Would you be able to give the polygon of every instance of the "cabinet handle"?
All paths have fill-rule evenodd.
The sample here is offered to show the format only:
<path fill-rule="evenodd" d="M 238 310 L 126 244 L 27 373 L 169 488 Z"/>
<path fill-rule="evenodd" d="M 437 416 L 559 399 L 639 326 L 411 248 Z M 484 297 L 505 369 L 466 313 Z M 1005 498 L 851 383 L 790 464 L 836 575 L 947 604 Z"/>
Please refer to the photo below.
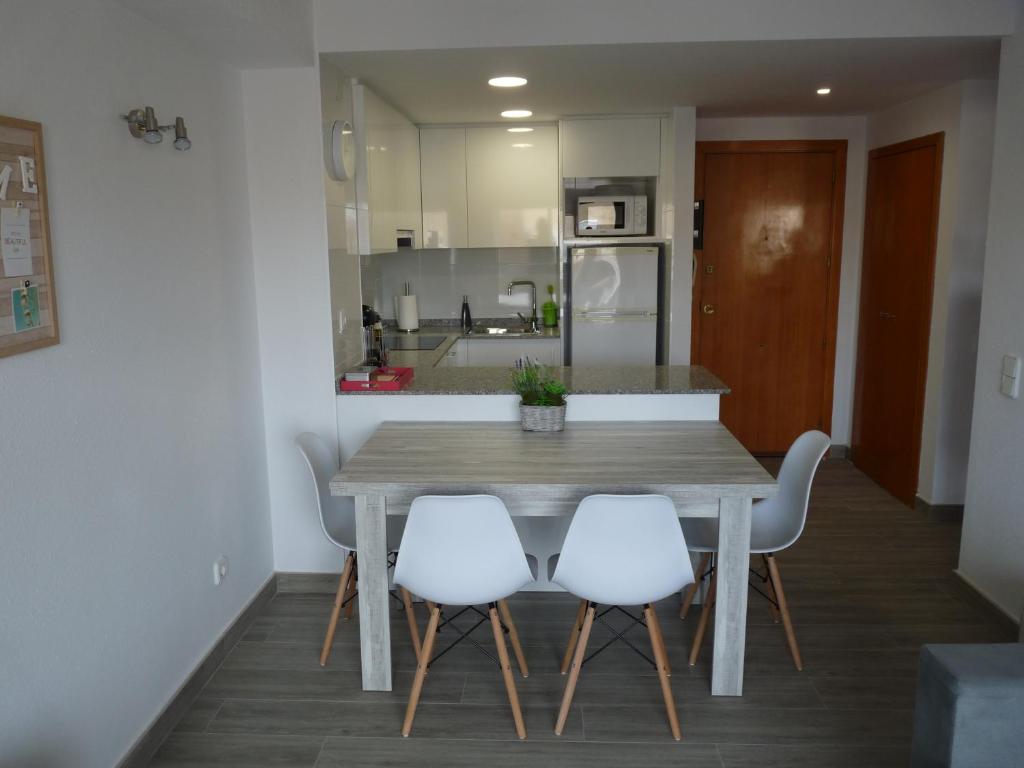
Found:
<path fill-rule="evenodd" d="M 715 310 L 714 306 L 710 304 L 703 304 L 702 310 L 704 314 L 710 315 L 714 314 Z"/>

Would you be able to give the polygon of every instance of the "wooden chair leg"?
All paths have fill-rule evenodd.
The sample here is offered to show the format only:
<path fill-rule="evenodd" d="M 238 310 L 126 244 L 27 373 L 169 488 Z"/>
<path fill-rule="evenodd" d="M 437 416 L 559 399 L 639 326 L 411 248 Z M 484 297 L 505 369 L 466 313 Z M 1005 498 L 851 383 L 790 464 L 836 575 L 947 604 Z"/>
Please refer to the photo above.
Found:
<path fill-rule="evenodd" d="M 352 554 L 353 562 L 352 574 L 350 579 L 349 586 L 345 599 L 347 603 L 345 607 L 345 621 L 349 621 L 352 616 L 356 601 L 355 596 L 357 588 L 358 572 L 358 566 L 357 555 Z"/>
<path fill-rule="evenodd" d="M 402 736 L 407 738 L 410 734 L 426 674 L 432 655 L 440 617 L 440 610 L 439 606 L 433 606 L 431 612 L 418 661 L 416 672 L 411 690 L 405 718 L 402 729 Z"/>
<path fill-rule="evenodd" d="M 769 554 L 767 560 L 770 577 L 777 598 L 788 645 L 795 665 L 798 671 L 802 671 L 803 663 L 797 643 L 794 630 L 777 563 L 774 555 Z"/>
<path fill-rule="evenodd" d="M 402 586 L 400 592 L 410 632 L 410 636 L 413 649 L 417 659 L 419 659 L 421 648 L 419 632 L 413 606 L 411 595 L 407 589 Z"/>
<path fill-rule="evenodd" d="M 664 665 L 667 676 L 671 677 L 671 668 L 660 624 L 655 611 L 652 606 L 650 616 L 647 620 L 648 628 L 652 638 L 652 642 L 656 640 L 662 652 L 664 659 Z"/>
<path fill-rule="evenodd" d="M 644 609 L 653 653 L 656 661 L 658 674 L 669 723 L 673 738 L 677 741 L 681 740 L 680 726 L 669 679 L 668 663 L 664 646 L 658 630 L 658 623 L 654 608 L 651 604 L 647 604 Z"/>
<path fill-rule="evenodd" d="M 774 623 L 779 623 L 780 619 L 780 615 L 777 606 L 778 599 L 774 587 L 773 582 L 770 576 L 770 571 L 766 555 L 762 555 L 763 563 L 765 567 L 765 577 L 767 580 L 767 591 L 769 599 L 769 606 L 770 614 Z"/>
<path fill-rule="evenodd" d="M 699 589 L 703 581 L 704 576 L 707 570 L 711 555 L 710 553 L 704 553 L 700 562 L 695 582 L 686 592 L 680 609 L 679 618 L 685 619 Z"/>
<path fill-rule="evenodd" d="M 568 672 L 573 656 L 578 638 L 584 621 L 587 604 L 587 600 L 581 600 L 578 609 L 570 635 L 569 641 L 561 664 L 560 671 L 563 676 Z"/>
<path fill-rule="evenodd" d="M 319 661 L 321 666 L 325 666 L 329 658 L 339 616 L 348 584 L 351 578 L 354 554 L 350 553 L 345 560 L 327 630 Z"/>
<path fill-rule="evenodd" d="M 717 583 L 717 571 L 713 571 L 711 577 L 710 583 L 694 638 L 689 659 L 689 664 L 692 668 L 696 664 L 714 603 Z"/>
<path fill-rule="evenodd" d="M 561 735 L 565 725 L 585 654 L 587 644 L 594 620 L 595 614 L 595 607 L 585 602 L 585 617 L 580 630 L 570 671 L 563 697 L 555 728 L 555 735 Z"/>
<path fill-rule="evenodd" d="M 522 677 L 527 678 L 529 675 L 529 670 L 516 628 L 509 608 L 506 600 L 499 600 L 497 604 L 500 612 L 501 618 L 508 630 L 509 638 Z"/>
<path fill-rule="evenodd" d="M 488 610 L 497 649 L 503 677 L 518 737 L 522 739 L 526 739 L 526 731 L 508 653 L 505 642 L 504 633 L 497 609 L 493 603 Z M 507 612 L 507 607 L 503 612 Z"/>

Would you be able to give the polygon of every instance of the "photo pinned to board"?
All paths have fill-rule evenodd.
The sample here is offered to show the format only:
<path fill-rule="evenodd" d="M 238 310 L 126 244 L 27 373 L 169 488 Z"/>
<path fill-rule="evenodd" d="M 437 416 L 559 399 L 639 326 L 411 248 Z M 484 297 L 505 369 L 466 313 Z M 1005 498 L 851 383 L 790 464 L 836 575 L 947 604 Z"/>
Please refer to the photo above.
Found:
<path fill-rule="evenodd" d="M 25 287 L 12 289 L 12 304 L 15 333 L 34 329 L 41 326 L 39 304 L 38 287 L 26 285 Z"/>

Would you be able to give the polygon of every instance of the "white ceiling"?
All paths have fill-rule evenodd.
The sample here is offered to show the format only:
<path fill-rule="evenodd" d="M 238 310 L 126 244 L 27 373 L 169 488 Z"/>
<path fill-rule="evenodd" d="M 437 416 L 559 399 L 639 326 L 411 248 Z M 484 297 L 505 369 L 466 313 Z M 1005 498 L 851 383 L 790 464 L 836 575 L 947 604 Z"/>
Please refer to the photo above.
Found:
<path fill-rule="evenodd" d="M 534 110 L 534 120 L 551 120 L 562 116 L 613 113 L 663 113 L 675 106 L 697 105 L 700 116 L 854 114 L 876 111 L 960 79 L 991 78 L 997 76 L 999 43 L 996 38 L 906 38 L 876 39 L 589 45 L 406 51 L 374 51 L 325 54 L 327 59 L 348 75 L 359 78 L 417 123 L 496 122 L 502 109 L 522 107 Z M 491 88 L 486 79 L 499 74 L 517 74 L 529 78 L 528 86 L 514 89 Z M 832 86 L 832 95 L 819 98 L 814 90 L 821 85 Z"/>

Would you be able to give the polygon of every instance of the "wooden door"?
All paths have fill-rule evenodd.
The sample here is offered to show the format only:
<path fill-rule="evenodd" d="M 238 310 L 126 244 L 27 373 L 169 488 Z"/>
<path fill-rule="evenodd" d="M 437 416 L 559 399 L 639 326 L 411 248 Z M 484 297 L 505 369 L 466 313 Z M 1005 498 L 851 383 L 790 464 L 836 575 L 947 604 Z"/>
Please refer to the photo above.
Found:
<path fill-rule="evenodd" d="M 693 360 L 719 376 L 733 391 L 721 400 L 721 420 L 748 450 L 761 454 L 783 454 L 801 433 L 811 428 L 830 431 L 846 149 L 846 141 L 749 142 L 698 142 L 697 151 L 696 199 L 704 201 L 703 248 L 696 251 L 693 330 Z"/>
<path fill-rule="evenodd" d="M 913 504 L 917 489 L 930 320 L 943 145 L 942 132 L 870 151 L 869 160 L 851 459 L 857 466 L 904 503 Z"/>

